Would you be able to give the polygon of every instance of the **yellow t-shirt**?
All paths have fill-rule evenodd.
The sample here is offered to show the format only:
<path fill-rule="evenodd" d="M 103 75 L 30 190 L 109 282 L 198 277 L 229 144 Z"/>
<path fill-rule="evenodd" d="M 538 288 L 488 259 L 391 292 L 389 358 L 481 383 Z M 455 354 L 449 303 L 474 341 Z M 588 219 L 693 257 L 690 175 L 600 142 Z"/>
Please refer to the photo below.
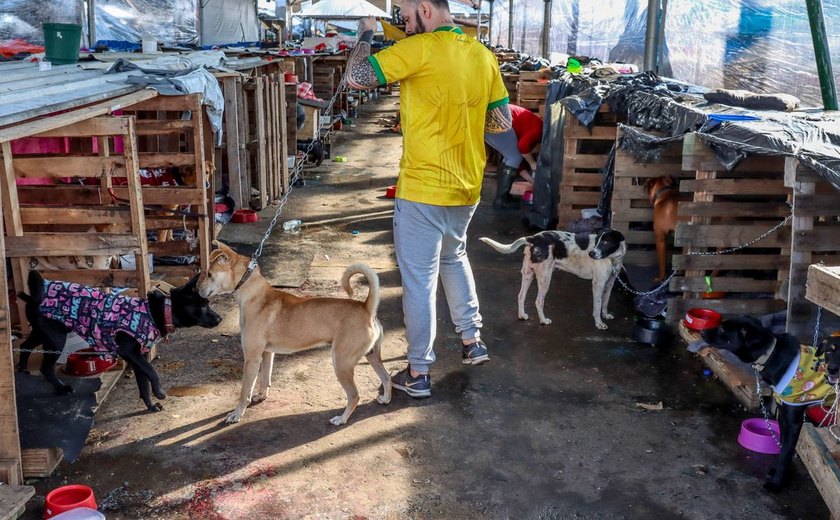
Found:
<path fill-rule="evenodd" d="M 434 31 L 411 36 L 368 58 L 382 85 L 400 81 L 401 123 L 403 134 L 403 148 L 396 197 L 410 201 L 441 206 L 471 205 L 478 202 L 486 159 L 484 143 L 486 111 L 508 103 L 508 97 L 495 56 L 478 41 L 465 35 L 459 28 L 441 27 Z"/>

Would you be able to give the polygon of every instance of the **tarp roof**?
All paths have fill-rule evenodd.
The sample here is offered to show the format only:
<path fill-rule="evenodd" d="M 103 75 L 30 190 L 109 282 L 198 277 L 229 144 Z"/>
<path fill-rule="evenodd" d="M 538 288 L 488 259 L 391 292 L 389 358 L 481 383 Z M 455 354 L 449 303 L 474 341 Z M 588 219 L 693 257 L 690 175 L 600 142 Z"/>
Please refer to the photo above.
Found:
<path fill-rule="evenodd" d="M 391 18 L 390 14 L 363 0 L 322 0 L 317 3 L 310 6 L 295 14 L 300 17 L 309 18 L 334 20 L 351 19 L 357 19 L 369 16 L 384 18 Z"/>

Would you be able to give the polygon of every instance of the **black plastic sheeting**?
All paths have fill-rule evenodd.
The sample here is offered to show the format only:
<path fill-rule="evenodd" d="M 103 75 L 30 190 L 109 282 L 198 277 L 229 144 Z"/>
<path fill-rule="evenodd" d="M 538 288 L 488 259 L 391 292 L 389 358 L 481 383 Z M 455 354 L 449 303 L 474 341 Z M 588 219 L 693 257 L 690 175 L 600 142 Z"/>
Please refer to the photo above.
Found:
<path fill-rule="evenodd" d="M 534 183 L 534 205 L 527 219 L 532 226 L 547 229 L 556 216 L 556 202 L 562 175 L 563 133 L 566 117 L 577 117 L 583 125 L 591 127 L 601 103 L 607 103 L 612 111 L 632 126 L 622 126 L 624 135 L 619 144 L 622 149 L 631 152 L 638 161 L 649 162 L 657 160 L 664 146 L 676 140 L 682 140 L 686 133 L 695 132 L 709 145 L 727 169 L 734 170 L 748 155 L 781 156 L 794 157 L 816 172 L 840 191 L 840 116 L 817 111 L 801 112 L 752 111 L 739 108 L 708 103 L 702 96 L 704 89 L 677 82 L 662 80 L 651 72 L 618 78 L 609 82 L 568 75 L 549 84 L 546 105 L 546 119 L 541 152 Z M 614 161 L 609 161 L 603 172 L 603 187 L 599 210 L 608 220 Z M 655 131 L 663 137 L 651 135 L 649 131 Z M 750 118 L 755 120 L 727 120 Z"/>

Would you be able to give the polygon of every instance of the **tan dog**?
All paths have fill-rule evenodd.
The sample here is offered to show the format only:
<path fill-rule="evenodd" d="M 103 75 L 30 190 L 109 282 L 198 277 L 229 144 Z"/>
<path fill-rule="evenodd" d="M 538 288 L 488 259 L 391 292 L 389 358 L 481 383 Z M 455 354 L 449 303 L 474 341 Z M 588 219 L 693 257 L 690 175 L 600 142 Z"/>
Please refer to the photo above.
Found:
<path fill-rule="evenodd" d="M 659 274 L 655 281 L 659 282 L 665 278 L 667 265 L 666 239 L 668 234 L 674 231 L 677 223 L 678 191 L 674 179 L 669 175 L 647 179 L 644 187 L 654 211 L 653 225 L 656 242 L 656 246 Z"/>
<path fill-rule="evenodd" d="M 300 297 L 271 287 L 256 267 L 248 279 L 237 289 L 248 267 L 250 259 L 237 253 L 222 243 L 214 241 L 218 248 L 211 253 L 208 273 L 197 289 L 202 297 L 233 293 L 240 307 L 241 342 L 244 356 L 243 384 L 238 405 L 226 418 L 227 423 L 239 422 L 248 404 L 256 404 L 266 399 L 271 377 L 274 353 L 289 354 L 328 344 L 332 344 L 332 359 L 337 379 L 347 394 L 347 404 L 343 414 L 332 418 L 330 422 L 335 425 L 344 425 L 358 404 L 359 396 L 354 380 L 354 368 L 364 355 L 381 380 L 384 390 L 377 400 L 380 404 L 389 404 L 391 397 L 391 382 L 380 356 L 383 329 L 376 315 L 379 302 L 379 284 L 377 274 L 365 264 L 355 264 L 348 267 L 341 278 L 342 286 L 351 298 L 354 294 L 349 282 L 353 274 L 362 274 L 368 279 L 369 293 L 365 302 L 350 299 L 319 297 Z M 251 398 L 258 373 L 260 377 L 260 386 L 255 398 Z"/>

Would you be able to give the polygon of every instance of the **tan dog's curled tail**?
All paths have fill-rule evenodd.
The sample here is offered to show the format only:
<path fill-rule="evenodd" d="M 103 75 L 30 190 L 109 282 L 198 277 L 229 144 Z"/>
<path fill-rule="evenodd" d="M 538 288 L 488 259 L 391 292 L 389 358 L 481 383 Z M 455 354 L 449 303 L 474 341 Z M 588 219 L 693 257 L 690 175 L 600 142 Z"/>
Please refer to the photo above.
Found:
<path fill-rule="evenodd" d="M 372 317 L 376 316 L 380 298 L 379 295 L 379 283 L 378 276 L 374 270 L 368 266 L 362 263 L 356 263 L 348 267 L 343 274 L 341 284 L 344 289 L 351 298 L 353 297 L 353 290 L 350 284 L 350 279 L 356 274 L 362 274 L 366 277 L 369 287 L 369 293 L 365 303 L 366 308 Z"/>
<path fill-rule="evenodd" d="M 514 242 L 510 244 L 502 244 L 491 239 L 486 237 L 480 237 L 479 240 L 489 245 L 498 251 L 505 254 L 509 254 L 515 252 L 527 243 L 527 239 L 523 237 L 518 239 Z"/>

